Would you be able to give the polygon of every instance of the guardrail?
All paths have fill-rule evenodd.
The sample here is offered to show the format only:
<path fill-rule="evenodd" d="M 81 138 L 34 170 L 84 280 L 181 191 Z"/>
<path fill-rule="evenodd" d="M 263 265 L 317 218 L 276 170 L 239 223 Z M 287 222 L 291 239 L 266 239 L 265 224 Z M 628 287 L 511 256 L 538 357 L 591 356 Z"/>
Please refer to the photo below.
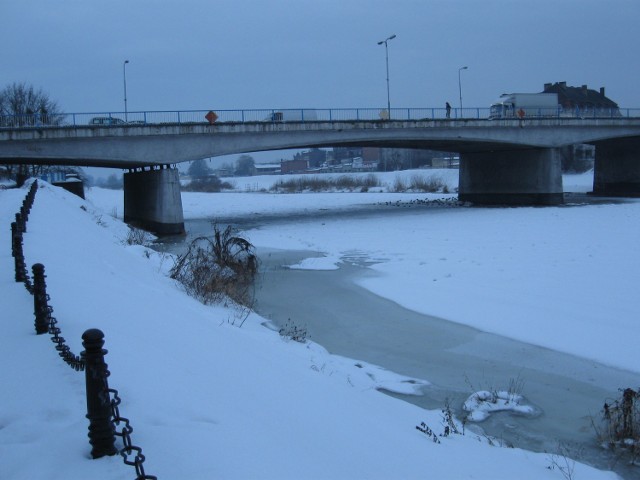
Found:
<path fill-rule="evenodd" d="M 329 122 L 352 121 L 383 121 L 387 120 L 408 121 L 433 120 L 473 120 L 490 118 L 490 108 L 453 108 L 449 111 L 445 108 L 392 108 L 389 116 L 386 109 L 370 108 L 316 109 L 309 108 L 293 109 L 194 110 L 176 111 L 161 111 L 103 112 L 9 115 L 0 116 L 0 128 L 27 128 L 93 126 L 98 127 L 158 124 L 245 123 L 264 122 L 272 123 L 289 122 Z M 640 117 L 640 108 L 594 109 L 559 109 L 550 111 L 547 109 L 536 112 L 527 111 L 526 118 L 630 118 Z M 517 118 L 516 114 L 512 114 L 504 118 Z"/>

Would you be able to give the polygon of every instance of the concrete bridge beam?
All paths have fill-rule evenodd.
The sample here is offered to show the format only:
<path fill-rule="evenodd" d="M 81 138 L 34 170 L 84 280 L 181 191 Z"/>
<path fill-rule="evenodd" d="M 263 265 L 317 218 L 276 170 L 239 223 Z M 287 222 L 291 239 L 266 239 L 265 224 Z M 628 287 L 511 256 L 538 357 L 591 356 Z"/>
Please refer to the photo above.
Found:
<path fill-rule="evenodd" d="M 133 171 L 124 174 L 124 221 L 132 225 L 160 235 L 180 234 L 184 233 L 184 222 L 178 170 L 174 168 L 162 168 L 138 171 Z"/>
<path fill-rule="evenodd" d="M 596 143 L 596 153 L 594 169 L 593 195 L 605 196 L 640 197 L 640 138 L 622 138 L 611 141 Z"/>
<path fill-rule="evenodd" d="M 461 153 L 459 179 L 459 200 L 488 205 L 555 205 L 564 203 L 561 166 L 561 157 L 557 148 L 485 152 Z"/>

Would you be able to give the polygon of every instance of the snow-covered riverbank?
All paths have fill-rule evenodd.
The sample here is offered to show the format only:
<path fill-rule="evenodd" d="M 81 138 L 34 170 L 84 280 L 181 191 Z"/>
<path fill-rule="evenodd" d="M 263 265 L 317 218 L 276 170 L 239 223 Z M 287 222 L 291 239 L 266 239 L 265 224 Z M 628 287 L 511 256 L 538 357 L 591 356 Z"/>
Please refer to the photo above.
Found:
<path fill-rule="evenodd" d="M 635 339 L 640 302 L 634 280 L 640 268 L 640 200 L 629 199 L 582 204 L 584 197 L 567 195 L 567 206 L 506 208 L 456 208 L 424 206 L 407 214 L 362 218 L 331 218 L 327 213 L 358 207 L 380 212 L 390 209 L 403 210 L 402 203 L 456 198 L 454 194 L 400 193 L 322 193 L 286 194 L 254 193 L 267 189 L 282 177 L 264 176 L 233 180 L 238 188 L 246 187 L 248 192 L 223 194 L 183 193 L 185 218 L 234 219 L 244 220 L 272 215 L 296 216 L 296 222 L 273 222 L 267 227 L 244 232 L 255 245 L 268 248 L 317 251 L 323 253 L 323 259 L 304 264 L 308 268 L 329 268 L 344 259 L 355 256 L 373 263 L 370 268 L 378 274 L 361 281 L 364 287 L 407 308 L 523 341 L 591 359 L 620 368 L 640 371 L 640 356 Z M 405 180 L 414 175 L 438 175 L 453 191 L 457 186 L 456 170 L 420 170 L 379 174 L 383 190 L 388 190 L 398 177 Z M 93 189 L 87 196 L 106 211 L 122 212 L 122 192 Z M 565 192 L 585 193 L 592 189 L 592 173 L 578 175 L 564 175 Z"/>
<path fill-rule="evenodd" d="M 406 379 L 354 361 L 329 356 L 318 345 L 287 342 L 261 325 L 262 319 L 252 314 L 241 329 L 234 325 L 235 312 L 221 307 L 206 307 L 185 296 L 164 274 L 168 261 L 143 248 L 121 245 L 128 229 L 108 216 L 118 204 L 111 191 L 90 191 L 88 204 L 58 189 L 46 186 L 38 191 L 25 238 L 27 264 L 45 263 L 52 306 L 73 352 L 81 352 L 80 336 L 86 328 L 98 327 L 105 331 L 111 386 L 118 389 L 122 397 L 121 413 L 132 420 L 134 442 L 143 448 L 147 473 L 163 478 L 423 478 L 427 475 L 439 478 L 564 478 L 552 456 L 489 446 L 471 434 L 441 438 L 439 445 L 415 427 L 423 423 L 436 433 L 445 431 L 440 411 L 426 411 L 375 392 L 376 386 L 406 388 Z M 5 250 L 0 252 L 3 318 L 6 325 L 1 348 L 2 370 L 0 449 L 3 478 L 21 479 L 34 478 L 131 478 L 134 472 L 117 457 L 90 461 L 86 429 L 83 376 L 62 364 L 48 339 L 34 336 L 32 298 L 13 278 L 8 226 L 26 190 L 0 191 L 0 218 L 5 224 Z M 288 227 L 248 232 L 255 245 L 302 246 L 319 250 L 338 261 L 342 254 L 366 254 L 370 259 L 407 266 L 411 231 L 424 232 L 418 225 L 394 236 L 393 248 L 384 251 L 375 237 L 398 226 L 374 224 L 345 243 L 320 234 L 326 226 L 309 221 L 296 230 Z M 250 206 L 248 217 L 265 208 L 276 208 L 271 201 L 312 211 L 326 208 L 329 198 L 237 193 L 220 195 L 185 194 L 185 213 L 192 216 L 198 205 L 212 217 L 233 214 L 224 204 L 227 200 Z M 577 464 L 573 478 L 615 478 L 614 474 Z M 627 279 L 639 257 L 629 241 L 619 277 Z M 338 224 L 341 240 L 349 239 L 347 225 Z M 611 260 L 594 247 L 589 251 L 601 260 Z M 618 233 L 624 238 L 632 227 L 622 225 Z M 555 213 L 556 209 L 512 209 L 523 212 L 540 210 Z M 624 304 L 628 310 L 636 307 L 630 300 Z M 418 249 L 436 255 L 438 250 Z M 414 198 L 431 196 L 405 194 Z"/>

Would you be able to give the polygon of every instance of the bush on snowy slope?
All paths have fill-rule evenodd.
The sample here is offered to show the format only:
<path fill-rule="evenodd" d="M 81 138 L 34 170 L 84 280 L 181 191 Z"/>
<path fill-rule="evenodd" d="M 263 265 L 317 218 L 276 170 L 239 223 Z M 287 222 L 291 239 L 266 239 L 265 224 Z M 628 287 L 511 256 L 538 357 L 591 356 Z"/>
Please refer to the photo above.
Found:
<path fill-rule="evenodd" d="M 251 307 L 253 303 L 252 289 L 258 269 L 258 260 L 253 245 L 245 239 L 235 234 L 231 226 L 227 226 L 224 230 L 220 230 L 218 226 L 214 224 L 212 237 L 198 237 L 192 241 L 184 254 L 178 256 L 175 264 L 170 273 L 170 277 L 180 282 L 188 294 L 207 304 L 223 302 L 227 298 L 239 306 Z"/>

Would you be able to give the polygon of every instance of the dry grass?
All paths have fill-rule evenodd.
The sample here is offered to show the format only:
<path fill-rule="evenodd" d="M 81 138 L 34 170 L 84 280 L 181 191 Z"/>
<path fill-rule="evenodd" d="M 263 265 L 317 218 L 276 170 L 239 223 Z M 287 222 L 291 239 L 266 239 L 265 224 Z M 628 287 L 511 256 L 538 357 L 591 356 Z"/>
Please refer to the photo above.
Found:
<path fill-rule="evenodd" d="M 438 193 L 439 192 L 448 193 L 448 186 L 442 177 L 436 175 L 427 177 L 420 175 L 414 175 L 409 179 L 408 183 L 400 177 L 396 177 L 391 191 L 399 193 L 408 191 L 413 192 Z"/>
<path fill-rule="evenodd" d="M 234 235 L 232 228 L 228 226 L 222 231 L 215 224 L 213 238 L 207 237 L 200 237 L 193 240 L 184 254 L 178 257 L 175 264 L 170 273 L 171 278 L 178 280 L 184 287 L 186 292 L 206 304 L 219 303 L 228 298 L 240 306 L 251 306 L 253 302 L 253 287 L 258 268 L 258 259 L 254 252 L 254 246 L 244 238 Z"/>
<path fill-rule="evenodd" d="M 366 191 L 370 188 L 380 186 L 378 178 L 373 173 L 365 176 L 360 176 L 342 175 L 336 178 L 324 178 L 317 176 L 302 176 L 276 182 L 271 188 L 272 191 L 287 193 L 314 192 L 333 191 L 356 191 L 354 190 Z"/>

